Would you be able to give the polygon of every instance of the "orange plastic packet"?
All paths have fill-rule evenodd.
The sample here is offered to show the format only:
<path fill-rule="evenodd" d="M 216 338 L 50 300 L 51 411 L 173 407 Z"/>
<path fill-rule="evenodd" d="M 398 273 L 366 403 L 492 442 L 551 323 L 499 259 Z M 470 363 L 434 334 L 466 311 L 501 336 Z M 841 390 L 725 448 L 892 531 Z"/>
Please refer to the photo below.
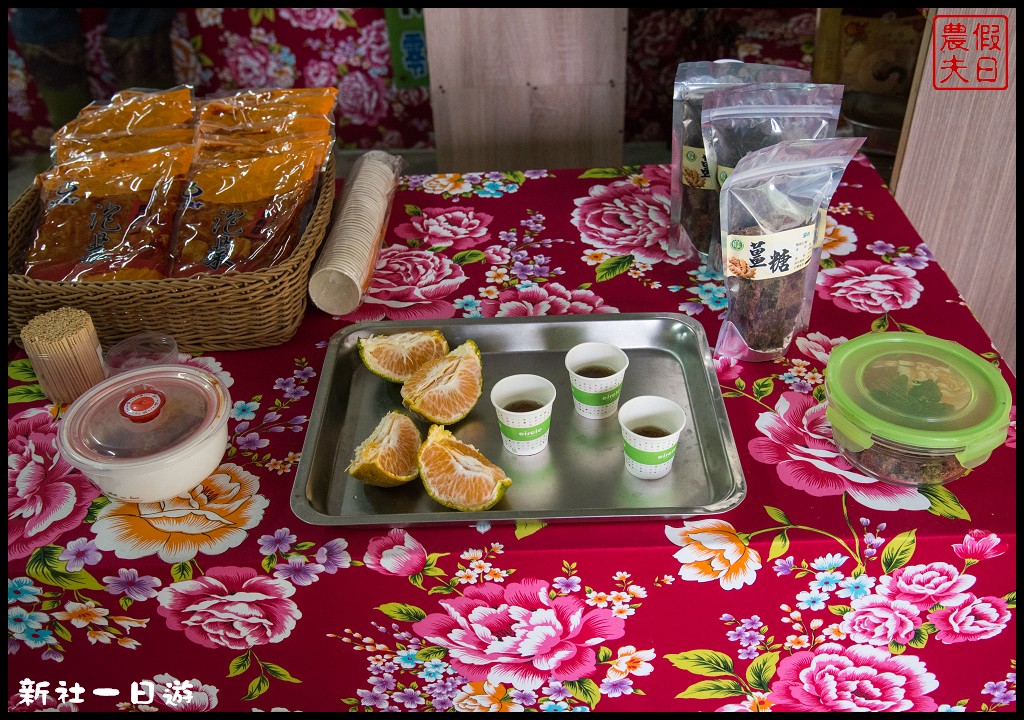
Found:
<path fill-rule="evenodd" d="M 298 117 L 260 123 L 253 125 L 241 125 L 226 127 L 204 122 L 198 124 L 196 130 L 197 143 L 212 143 L 206 147 L 235 147 L 239 153 L 244 152 L 243 146 L 248 146 L 250 156 L 262 155 L 268 148 L 282 148 L 285 141 L 309 140 L 318 141 L 324 152 L 317 160 L 317 169 L 326 161 L 327 152 L 333 147 L 334 133 L 333 123 L 323 117 L 307 116 Z"/>
<path fill-rule="evenodd" d="M 315 158 L 318 150 L 308 148 L 257 157 L 231 160 L 213 159 L 195 161 L 189 173 L 187 191 L 179 212 L 177 240 L 173 252 L 171 276 L 176 277 L 250 271 L 271 267 L 285 258 L 298 239 L 303 212 L 317 180 Z"/>
<path fill-rule="evenodd" d="M 336 88 L 293 88 L 258 91 L 245 91 L 221 98 L 211 98 L 201 103 L 196 114 L 200 123 L 212 123 L 223 126 L 251 125 L 274 120 L 282 120 L 304 115 L 332 118 L 338 92 Z"/>
<path fill-rule="evenodd" d="M 93 134 L 67 133 L 54 140 L 53 159 L 57 164 L 100 154 L 127 154 L 140 152 L 193 142 L 195 128 L 190 125 L 175 125 L 124 132 L 108 132 Z"/>
<path fill-rule="evenodd" d="M 313 134 L 279 138 L 258 144 L 250 141 L 236 141 L 232 136 L 215 136 L 198 138 L 196 142 L 196 160 L 243 160 L 261 154 L 276 154 L 309 150 L 313 151 L 315 173 L 319 171 L 333 147 L 333 140 L 329 137 Z"/>
<path fill-rule="evenodd" d="M 79 112 L 78 116 L 58 131 L 58 136 L 69 133 L 80 135 L 132 131 L 163 126 L 194 124 L 195 108 L 192 96 L 192 89 L 188 86 L 181 86 L 170 90 L 147 92 L 133 91 L 115 103 L 89 105 Z"/>
<path fill-rule="evenodd" d="M 179 145 L 168 148 L 132 154 L 88 158 L 61 164 L 37 176 L 43 213 L 26 261 L 24 274 L 37 279 L 55 281 L 90 281 L 156 279 L 166 277 L 170 268 L 170 249 L 174 220 L 194 150 L 192 145 Z"/>

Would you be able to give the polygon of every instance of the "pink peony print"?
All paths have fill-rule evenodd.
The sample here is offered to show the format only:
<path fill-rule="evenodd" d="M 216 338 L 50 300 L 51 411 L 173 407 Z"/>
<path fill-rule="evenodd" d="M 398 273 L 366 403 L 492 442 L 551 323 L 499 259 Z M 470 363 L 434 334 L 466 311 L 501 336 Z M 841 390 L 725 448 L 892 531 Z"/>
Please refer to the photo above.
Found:
<path fill-rule="evenodd" d="M 588 289 L 569 290 L 558 282 L 540 284 L 529 284 L 503 290 L 496 299 L 483 299 L 482 304 L 482 317 L 518 317 L 577 314 L 606 313 L 618 313 L 618 309 L 605 304 L 603 299 Z"/>
<path fill-rule="evenodd" d="M 337 73 L 337 66 L 334 64 L 325 60 L 318 60 L 314 59 L 306 63 L 302 70 L 304 82 L 309 87 L 329 87 L 333 85 L 336 79 Z"/>
<path fill-rule="evenodd" d="M 1006 553 L 1007 547 L 998 547 L 1002 541 L 998 536 L 985 530 L 975 529 L 968 532 L 961 543 L 952 545 L 955 554 L 962 559 L 975 563 L 981 560 L 994 558 Z"/>
<path fill-rule="evenodd" d="M 378 258 L 372 284 L 361 306 L 345 317 L 352 321 L 391 319 L 401 320 L 435 318 L 440 319 L 453 317 L 455 310 L 448 299 L 467 278 L 461 267 L 442 254 L 394 245 L 382 250 Z"/>
<path fill-rule="evenodd" d="M 989 596 L 978 598 L 972 593 L 968 593 L 965 601 L 961 605 L 941 609 L 929 614 L 928 618 L 938 629 L 936 639 L 940 642 L 948 644 L 977 641 L 993 637 L 1001 633 L 1006 627 L 1011 618 L 1007 603 L 1003 598 Z"/>
<path fill-rule="evenodd" d="M 409 222 L 399 225 L 394 231 L 397 236 L 428 248 L 449 248 L 455 252 L 475 247 L 492 239 L 487 229 L 494 217 L 485 213 L 476 213 L 472 207 L 447 207 L 445 208 L 424 208 L 421 215 L 411 217 Z"/>
<path fill-rule="evenodd" d="M 879 510 L 927 510 L 931 502 L 915 488 L 894 485 L 875 480 L 856 471 L 840 453 L 832 438 L 832 429 L 825 416 L 825 404 L 816 402 L 812 396 L 797 392 L 783 392 L 774 411 L 760 414 L 755 426 L 766 437 L 756 438 L 748 442 L 748 449 L 755 460 L 776 466 L 779 478 L 785 484 L 816 497 L 836 496 L 847 493 L 864 506 Z"/>
<path fill-rule="evenodd" d="M 723 384 L 734 381 L 740 376 L 743 368 L 735 358 L 724 356 L 716 356 L 712 359 L 714 359 L 716 374 L 719 383 Z"/>
<path fill-rule="evenodd" d="M 56 445 L 57 423 L 46 409 L 36 408 L 18 414 L 8 422 L 8 560 L 27 557 L 36 549 L 50 543 L 67 531 L 79 529 L 92 503 L 101 493 L 84 475 L 60 456 Z"/>
<path fill-rule="evenodd" d="M 165 618 L 169 629 L 183 631 L 189 640 L 207 648 L 226 647 L 235 650 L 244 650 L 264 644 L 280 642 L 289 636 L 302 612 L 290 598 L 295 592 L 295 586 L 286 581 L 261 575 L 251 568 L 225 566 L 212 568 L 201 578 L 173 583 L 158 593 L 158 613 Z"/>
<path fill-rule="evenodd" d="M 307 30 L 329 29 L 335 26 L 338 20 L 338 15 L 336 10 L 332 8 L 280 8 L 278 11 L 281 18 L 296 28 Z"/>
<path fill-rule="evenodd" d="M 797 337 L 795 341 L 798 348 L 803 354 L 814 358 L 823 365 L 826 365 L 830 357 L 831 351 L 840 344 L 848 340 L 846 337 L 830 338 L 822 333 L 815 332 L 809 334 L 805 337 Z"/>
<path fill-rule="evenodd" d="M 8 704 L 8 712 L 78 712 L 78 705 L 71 702 L 61 702 L 51 691 L 44 694 L 33 695 L 27 703 L 19 692 L 10 696 Z"/>
<path fill-rule="evenodd" d="M 973 575 L 960 574 L 954 566 L 943 562 L 906 566 L 896 569 L 889 575 L 882 576 L 876 589 L 877 594 L 890 599 L 910 602 L 923 612 L 937 604 L 941 604 L 948 607 L 960 605 L 969 597 L 966 590 L 975 584 L 976 579 Z"/>
<path fill-rule="evenodd" d="M 632 255 L 637 262 L 679 264 L 684 258 L 670 256 L 667 251 L 670 203 L 671 192 L 667 168 L 659 165 L 645 166 L 646 175 L 639 181 L 633 179 L 614 182 L 608 185 L 596 185 L 591 188 L 587 197 L 576 199 L 571 221 L 579 231 L 583 242 L 616 256 Z"/>
<path fill-rule="evenodd" d="M 413 625 L 413 631 L 428 642 L 448 650 L 447 660 L 457 672 L 472 682 L 486 681 L 493 684 L 509 684 L 520 690 L 536 690 L 549 681 L 576 681 L 596 672 L 595 646 L 624 636 L 624 620 L 615 617 L 609 609 L 589 609 L 581 598 L 570 596 L 549 597 L 550 586 L 546 581 L 529 578 L 504 587 L 491 583 L 468 587 L 463 597 L 447 598 L 440 601 L 445 613 L 433 613 Z"/>
<path fill-rule="evenodd" d="M 233 82 L 237 87 L 269 87 L 274 85 L 273 79 L 275 75 L 273 68 L 276 61 L 274 55 L 265 45 L 254 43 L 246 38 L 238 38 L 229 53 L 225 53 L 225 62 Z"/>
<path fill-rule="evenodd" d="M 390 531 L 386 536 L 373 538 L 370 542 L 363 560 L 366 566 L 382 574 L 409 577 L 422 572 L 427 562 L 428 557 L 425 548 L 404 530 L 396 528 Z"/>
<path fill-rule="evenodd" d="M 386 98 L 386 88 L 383 81 L 359 70 L 352 70 L 343 76 L 338 85 L 338 109 L 342 119 L 354 125 L 375 125 L 380 122 L 387 116 L 389 109 Z"/>
<path fill-rule="evenodd" d="M 887 646 L 893 642 L 906 645 L 914 638 L 916 630 L 922 625 L 919 609 L 913 604 L 903 600 L 892 600 L 876 595 L 867 595 L 851 602 L 852 610 L 844 615 L 840 627 L 855 643 L 879 646 Z"/>
<path fill-rule="evenodd" d="M 822 299 L 831 300 L 839 307 L 850 312 L 865 312 L 877 314 L 913 307 L 917 302 L 923 289 L 913 269 L 898 266 L 875 260 L 854 260 L 838 267 L 821 270 L 817 277 L 817 293 Z"/>
<path fill-rule="evenodd" d="M 382 74 L 391 72 L 392 58 L 386 20 L 382 18 L 363 25 L 360 29 L 358 41 L 360 53 L 365 58 L 363 66 L 369 70 L 378 69 Z"/>
<path fill-rule="evenodd" d="M 153 699 L 154 705 L 162 710 L 177 712 L 207 712 L 213 710 L 218 704 L 218 689 L 214 686 L 202 683 L 194 678 L 188 681 L 190 691 L 187 697 L 175 702 L 168 702 L 167 697 L 173 699 L 173 695 L 165 690 L 185 681 L 167 673 L 155 674 L 151 681 L 155 690 Z M 144 692 L 147 687 L 144 683 L 140 683 L 140 687 Z"/>
<path fill-rule="evenodd" d="M 797 652 L 781 660 L 776 681 L 772 683 L 769 697 L 772 712 L 829 712 L 852 711 L 905 712 L 929 712 L 937 710 L 937 703 L 927 694 L 938 688 L 936 676 L 928 671 L 923 661 L 912 655 L 893 656 L 887 650 L 864 645 L 845 647 L 836 643 L 824 643 L 813 650 Z"/>

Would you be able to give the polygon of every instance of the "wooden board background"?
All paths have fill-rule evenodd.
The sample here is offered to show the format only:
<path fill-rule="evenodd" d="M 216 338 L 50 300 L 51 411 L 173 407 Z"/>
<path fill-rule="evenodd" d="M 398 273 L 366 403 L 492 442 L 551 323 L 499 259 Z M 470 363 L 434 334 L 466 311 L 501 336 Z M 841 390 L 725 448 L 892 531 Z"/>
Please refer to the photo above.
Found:
<path fill-rule="evenodd" d="M 622 164 L 627 30 L 627 8 L 487 8 L 424 8 L 424 18 L 428 48 L 438 168 L 439 172 L 465 172 L 489 170 L 617 166 Z"/>

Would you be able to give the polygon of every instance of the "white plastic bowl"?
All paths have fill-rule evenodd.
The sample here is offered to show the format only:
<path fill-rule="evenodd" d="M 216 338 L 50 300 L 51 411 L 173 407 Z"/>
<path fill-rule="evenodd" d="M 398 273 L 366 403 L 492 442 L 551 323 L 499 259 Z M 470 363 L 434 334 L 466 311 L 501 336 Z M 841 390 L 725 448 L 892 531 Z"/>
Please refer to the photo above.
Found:
<path fill-rule="evenodd" d="M 78 469 L 106 495 L 124 501 L 141 503 L 163 501 L 192 490 L 217 468 L 227 448 L 227 422 L 231 405 L 229 393 L 220 380 L 204 370 L 187 365 L 156 365 L 118 374 L 96 385 L 73 402 L 58 425 L 57 448 L 67 461 Z"/>

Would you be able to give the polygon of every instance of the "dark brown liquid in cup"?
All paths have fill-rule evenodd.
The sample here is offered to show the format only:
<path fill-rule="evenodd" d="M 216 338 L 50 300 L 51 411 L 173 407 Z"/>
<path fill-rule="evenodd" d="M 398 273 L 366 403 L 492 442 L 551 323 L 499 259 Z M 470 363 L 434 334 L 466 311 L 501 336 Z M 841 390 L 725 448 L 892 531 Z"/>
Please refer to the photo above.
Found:
<path fill-rule="evenodd" d="M 646 425 L 632 430 L 635 434 L 651 438 L 657 438 L 669 436 L 669 432 L 659 427 L 651 425 Z"/>
<path fill-rule="evenodd" d="M 543 407 L 542 403 L 532 400 L 517 400 L 503 407 L 506 411 L 520 413 L 535 411 Z"/>
<path fill-rule="evenodd" d="M 600 365 L 588 365 L 575 370 L 575 372 L 578 376 L 590 378 L 597 378 L 608 377 L 615 374 L 616 371 L 612 368 Z"/>

